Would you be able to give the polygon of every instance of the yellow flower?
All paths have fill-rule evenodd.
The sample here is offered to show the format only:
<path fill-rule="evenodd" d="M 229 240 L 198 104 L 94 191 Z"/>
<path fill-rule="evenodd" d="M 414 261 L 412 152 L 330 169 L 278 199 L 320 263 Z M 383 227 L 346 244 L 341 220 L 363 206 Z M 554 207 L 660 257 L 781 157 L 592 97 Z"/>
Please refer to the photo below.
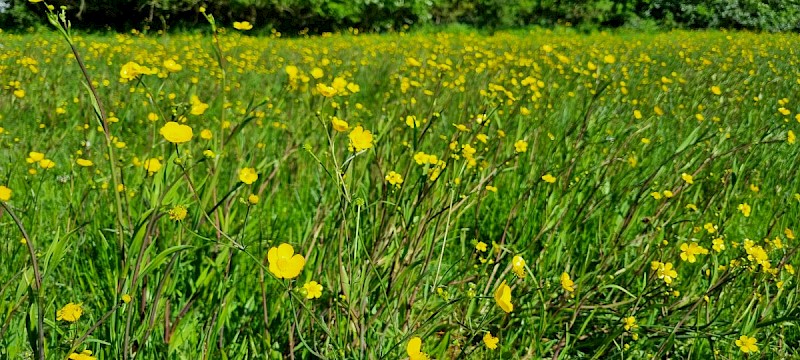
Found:
<path fill-rule="evenodd" d="M 745 217 L 749 217 L 751 213 L 751 207 L 750 205 L 746 203 L 743 203 L 738 205 L 737 209 L 740 210 Z"/>
<path fill-rule="evenodd" d="M 660 200 L 662 198 L 662 194 L 660 192 L 654 191 L 656 192 L 651 192 L 650 196 L 651 195 L 655 200 Z"/>
<path fill-rule="evenodd" d="M 570 276 L 567 272 L 563 272 L 560 277 L 560 280 L 562 288 L 566 291 L 572 294 L 575 290 L 574 286 L 574 282 L 571 280 Z"/>
<path fill-rule="evenodd" d="M 405 124 L 411 128 L 415 128 L 419 127 L 420 123 L 414 115 L 408 115 L 405 120 Z"/>
<path fill-rule="evenodd" d="M 186 208 L 182 205 L 178 205 L 174 207 L 168 212 L 170 220 L 178 221 L 182 221 L 186 217 L 188 212 Z"/>
<path fill-rule="evenodd" d="M 687 261 L 690 263 L 696 262 L 696 255 L 704 254 L 708 254 L 708 250 L 694 242 L 688 243 L 690 244 L 685 243 L 681 244 L 680 249 L 681 250 L 680 257 L 683 261 Z"/>
<path fill-rule="evenodd" d="M 395 171 L 391 171 L 385 176 L 385 180 L 391 184 L 391 185 L 395 185 L 399 189 L 402 183 L 403 183 L 403 179 L 401 175 Z"/>
<path fill-rule="evenodd" d="M 88 167 L 93 166 L 93 162 L 90 160 L 85 159 L 81 158 L 77 158 L 76 162 L 79 166 Z"/>
<path fill-rule="evenodd" d="M 334 130 L 338 132 L 344 132 L 348 130 L 349 129 L 349 125 L 346 121 L 335 116 L 334 115 L 331 119 L 331 123 Z"/>
<path fill-rule="evenodd" d="M 193 94 L 190 98 L 191 107 L 190 112 L 193 115 L 202 115 L 207 110 L 209 106 L 208 104 L 201 101 L 198 96 L 194 95 Z"/>
<path fill-rule="evenodd" d="M 351 148 L 358 152 L 371 148 L 373 144 L 373 135 L 368 130 L 364 130 L 361 126 L 356 126 L 350 133 L 348 136 L 350 140 L 350 144 Z"/>
<path fill-rule="evenodd" d="M 717 252 L 721 252 L 721 251 L 725 250 L 726 246 L 725 245 L 724 239 L 720 237 L 721 238 L 716 238 L 712 240 L 712 249 Z"/>
<path fill-rule="evenodd" d="M 485 345 L 488 349 L 492 349 L 493 350 L 497 348 L 497 345 L 499 341 L 499 337 L 495 337 L 489 332 L 488 332 L 484 335 L 483 340 Z"/>
<path fill-rule="evenodd" d="M 310 74 L 314 79 L 318 79 L 323 77 L 324 75 L 324 71 L 320 68 L 316 67 L 311 70 Z"/>
<path fill-rule="evenodd" d="M 328 98 L 332 97 L 336 95 L 337 91 L 335 88 L 328 86 L 322 83 L 318 83 L 317 85 L 316 83 L 316 89 L 320 94 L 321 95 Z"/>
<path fill-rule="evenodd" d="M 240 169 L 238 174 L 239 176 L 239 180 L 244 183 L 248 185 L 252 184 L 253 183 L 258 179 L 258 175 L 255 169 L 253 168 L 245 167 L 247 168 Z"/>
<path fill-rule="evenodd" d="M 608 54 L 604 56 L 603 61 L 608 64 L 612 64 L 616 62 L 616 57 L 610 54 Z"/>
<path fill-rule="evenodd" d="M 258 195 L 254 194 L 252 194 L 248 196 L 248 203 L 250 203 L 252 205 L 256 205 L 258 204 L 260 199 Z"/>
<path fill-rule="evenodd" d="M 682 173 L 681 177 L 686 183 L 690 185 L 693 184 L 693 176 L 689 174 L 685 173 Z"/>
<path fill-rule="evenodd" d="M 756 344 L 757 340 L 753 337 L 749 337 L 745 335 L 741 335 L 740 338 L 735 341 L 736 346 L 738 346 L 743 353 L 758 352 L 758 347 Z"/>
<path fill-rule="evenodd" d="M 528 144 L 527 141 L 523 140 L 517 140 L 514 144 L 516 154 L 517 153 L 523 153 L 527 151 Z"/>
<path fill-rule="evenodd" d="M 552 175 L 549 172 L 541 177 L 542 180 L 548 183 L 554 183 L 556 182 L 556 178 Z"/>
<path fill-rule="evenodd" d="M 163 62 L 163 67 L 169 72 L 177 72 L 182 70 L 182 66 L 176 62 L 172 59 L 168 59 Z"/>
<path fill-rule="evenodd" d="M 244 21 L 240 22 L 235 22 L 233 23 L 233 27 L 238 30 L 244 31 L 251 30 L 253 27 L 253 25 L 247 21 Z"/>
<path fill-rule="evenodd" d="M 309 281 L 303 285 L 303 289 L 305 290 L 307 299 L 312 299 L 321 297 L 322 292 L 323 288 L 320 284 L 315 281 Z"/>
<path fill-rule="evenodd" d="M 667 285 L 672 283 L 675 278 L 676 280 L 678 273 L 673 269 L 673 265 L 671 262 L 665 263 L 655 262 L 653 264 L 656 268 L 657 275 L 659 279 L 663 279 Z"/>
<path fill-rule="evenodd" d="M 193 132 L 191 127 L 187 125 L 183 125 L 173 121 L 169 121 L 159 131 L 162 136 L 168 141 L 172 143 L 178 144 L 187 142 L 191 140 L 193 136 Z"/>
<path fill-rule="evenodd" d="M 486 252 L 487 250 L 487 245 L 486 243 L 482 241 L 478 241 L 475 246 L 476 250 L 482 252 Z"/>
<path fill-rule="evenodd" d="M 51 160 L 47 159 L 42 159 L 44 160 L 39 161 L 39 166 L 44 169 L 49 169 L 54 167 L 56 163 Z"/>
<path fill-rule="evenodd" d="M 512 271 L 520 278 L 524 278 L 525 276 L 525 267 L 526 263 L 524 259 L 519 255 L 515 255 L 512 259 Z"/>
<path fill-rule="evenodd" d="M 61 320 L 69 322 L 76 322 L 81 316 L 83 312 L 82 306 L 81 302 L 77 304 L 70 302 L 63 307 L 57 311 L 57 319 L 55 320 L 61 321 Z"/>
<path fill-rule="evenodd" d="M 120 78 L 126 81 L 136 79 L 140 75 L 146 75 L 155 73 L 150 68 L 140 65 L 134 62 L 128 62 L 121 67 L 120 73 Z"/>
<path fill-rule="evenodd" d="M 84 350 L 80 353 L 73 353 L 69 355 L 68 359 L 73 360 L 97 360 L 97 358 L 92 356 L 91 357 L 92 353 L 91 351 L 87 349 L 88 350 Z M 28 0 L 32 2 L 34 1 L 32 0 Z M 41 0 L 36 0 L 39 1 Z"/>
<path fill-rule="evenodd" d="M 796 141 L 796 137 L 795 133 L 791 130 L 790 129 L 787 133 L 787 142 L 790 144 L 794 144 Z"/>
<path fill-rule="evenodd" d="M 200 136 L 201 138 L 205 140 L 209 140 L 213 138 L 213 134 L 209 129 L 205 129 L 201 131 Z"/>
<path fill-rule="evenodd" d="M 0 201 L 6 202 L 9 201 L 12 195 L 12 190 L 4 185 L 0 185 Z"/>
<path fill-rule="evenodd" d="M 148 173 L 148 175 L 151 175 L 158 171 L 162 168 L 162 164 L 160 163 L 159 159 L 155 158 L 151 158 L 146 160 L 145 160 L 143 164 L 144 167 Z"/>
<path fill-rule="evenodd" d="M 720 95 L 722 94 L 721 89 L 720 87 L 715 85 L 711 87 L 711 92 L 715 95 Z"/>
<path fill-rule="evenodd" d="M 23 89 L 18 89 L 13 91 L 14 96 L 18 98 L 24 98 L 26 93 L 25 92 Z"/>
<path fill-rule="evenodd" d="M 630 316 L 622 319 L 624 325 L 623 326 L 626 331 L 630 331 L 630 330 L 638 328 L 638 326 L 636 322 L 636 318 L 634 316 Z"/>
<path fill-rule="evenodd" d="M 497 304 L 501 309 L 507 313 L 513 312 L 513 305 L 511 302 L 511 289 L 504 280 L 497 288 L 494 294 L 494 298 Z"/>
<path fill-rule="evenodd" d="M 44 154 L 39 152 L 32 151 L 28 153 L 28 158 L 26 158 L 27 163 L 35 163 L 44 160 L 45 156 Z"/>
<path fill-rule="evenodd" d="M 407 353 L 410 359 L 411 360 L 428 360 L 429 358 L 427 354 L 421 351 L 422 341 L 420 337 L 415 336 L 410 339 L 407 345 Z"/>
<path fill-rule="evenodd" d="M 121 297 L 122 302 L 128 304 L 126 303 L 130 303 L 132 301 L 132 297 L 128 294 L 123 294 Z"/>
<path fill-rule="evenodd" d="M 276 247 L 269 248 L 268 255 L 269 269 L 272 274 L 281 279 L 292 279 L 298 276 L 302 270 L 305 264 L 305 260 L 303 256 L 299 254 L 294 254 L 294 250 L 291 245 L 284 243 Z"/>

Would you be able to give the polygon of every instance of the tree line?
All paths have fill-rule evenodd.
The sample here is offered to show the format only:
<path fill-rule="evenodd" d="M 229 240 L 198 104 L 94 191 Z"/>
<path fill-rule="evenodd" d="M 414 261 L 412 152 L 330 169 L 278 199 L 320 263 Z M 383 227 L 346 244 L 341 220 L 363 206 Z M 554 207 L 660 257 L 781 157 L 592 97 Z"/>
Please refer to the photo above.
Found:
<path fill-rule="evenodd" d="M 255 25 L 255 32 L 274 30 L 289 34 L 317 33 L 355 28 L 365 31 L 393 31 L 416 26 L 461 24 L 490 30 L 515 27 L 568 25 L 586 29 L 623 26 L 644 29 L 683 28 L 723 28 L 768 31 L 795 31 L 800 29 L 800 0 L 52 0 L 47 2 L 57 7 L 66 6 L 75 27 L 87 29 L 125 31 L 133 29 L 165 30 L 191 30 L 205 25 L 199 10 L 202 5 L 224 25 L 237 21 L 248 21 Z M 31 3 L 27 0 L 0 0 L 0 28 L 10 30 L 34 27 L 45 23 L 41 9 L 42 3 Z"/>

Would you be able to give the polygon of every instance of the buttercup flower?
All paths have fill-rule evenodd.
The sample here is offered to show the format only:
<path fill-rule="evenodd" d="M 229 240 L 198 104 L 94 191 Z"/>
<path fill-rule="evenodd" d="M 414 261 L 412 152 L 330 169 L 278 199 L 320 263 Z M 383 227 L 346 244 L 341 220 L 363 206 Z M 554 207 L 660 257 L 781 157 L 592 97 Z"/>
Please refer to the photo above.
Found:
<path fill-rule="evenodd" d="M 504 280 L 496 290 L 494 294 L 494 298 L 497 304 L 501 309 L 507 313 L 513 312 L 513 305 L 511 302 L 512 298 L 511 289 Z"/>
<path fill-rule="evenodd" d="M 356 126 L 350 133 L 348 136 L 350 140 L 350 144 L 351 148 L 358 152 L 371 148 L 373 144 L 373 135 L 368 130 L 364 130 L 361 126 Z"/>
<path fill-rule="evenodd" d="M 5 202 L 9 201 L 12 195 L 12 190 L 4 185 L 0 185 L 0 201 L 4 201 Z"/>
<path fill-rule="evenodd" d="M 187 142 L 191 140 L 193 136 L 193 132 L 191 127 L 187 125 L 180 124 L 174 121 L 170 121 L 165 124 L 159 131 L 162 136 L 168 141 L 175 144 L 179 144 Z"/>
<path fill-rule="evenodd" d="M 331 120 L 331 123 L 334 130 L 338 132 L 343 132 L 348 130 L 349 128 L 348 122 L 335 116 L 333 116 Z"/>
<path fill-rule="evenodd" d="M 420 337 L 415 336 L 410 339 L 407 345 L 407 353 L 410 359 L 411 360 L 428 360 L 429 358 L 427 354 L 421 350 L 422 341 Z"/>
<path fill-rule="evenodd" d="M 258 175 L 255 169 L 253 168 L 245 167 L 247 168 L 240 169 L 239 172 L 239 180 L 244 183 L 248 185 L 252 184 L 253 183 L 258 179 Z"/>
<path fill-rule="evenodd" d="M 391 185 L 395 185 L 399 189 L 402 183 L 403 183 L 403 179 L 401 175 L 395 171 L 391 171 L 385 176 L 385 180 L 391 184 Z"/>
<path fill-rule="evenodd" d="M 148 175 L 151 175 L 159 171 L 162 167 L 162 165 L 158 158 L 151 158 L 144 161 L 143 166 L 148 173 Z"/>
<path fill-rule="evenodd" d="M 483 340 L 486 347 L 493 350 L 496 349 L 499 341 L 499 338 L 494 336 L 489 332 L 488 332 L 484 335 Z"/>
<path fill-rule="evenodd" d="M 323 288 L 320 284 L 315 281 L 310 281 L 303 285 L 303 289 L 305 290 L 307 299 L 312 299 L 321 297 L 322 292 Z"/>
<path fill-rule="evenodd" d="M 305 264 L 305 260 L 303 256 L 299 254 L 294 254 L 294 250 L 291 245 L 284 243 L 277 247 L 273 247 L 269 249 L 268 253 L 269 271 L 280 279 L 292 279 L 298 276 L 302 270 Z"/>
<path fill-rule="evenodd" d="M 759 349 L 756 344 L 757 340 L 753 337 L 749 337 L 746 335 L 741 335 L 740 338 L 735 341 L 736 346 L 738 346 L 743 353 L 757 352 Z"/>
<path fill-rule="evenodd" d="M 73 353 L 69 355 L 68 359 L 73 360 L 97 360 L 97 358 L 92 356 L 92 351 L 88 350 L 84 350 L 80 353 Z"/>
<path fill-rule="evenodd" d="M 60 321 L 75 322 L 80 318 L 83 312 L 82 306 L 81 302 L 77 304 L 70 302 L 63 307 L 57 311 L 57 316 L 56 320 Z"/>
<path fill-rule="evenodd" d="M 524 278 L 525 276 L 525 267 L 526 263 L 524 259 L 519 255 L 515 255 L 512 259 L 512 271 L 520 278 Z"/>
<path fill-rule="evenodd" d="M 233 27 L 238 30 L 243 31 L 251 30 L 253 27 L 253 25 L 247 21 L 238 22 L 236 21 L 234 22 L 233 23 Z"/>
<path fill-rule="evenodd" d="M 574 282 L 571 280 L 570 276 L 567 272 L 563 272 L 560 277 L 560 280 L 562 288 L 566 291 L 572 294 L 575 290 L 574 286 Z"/>

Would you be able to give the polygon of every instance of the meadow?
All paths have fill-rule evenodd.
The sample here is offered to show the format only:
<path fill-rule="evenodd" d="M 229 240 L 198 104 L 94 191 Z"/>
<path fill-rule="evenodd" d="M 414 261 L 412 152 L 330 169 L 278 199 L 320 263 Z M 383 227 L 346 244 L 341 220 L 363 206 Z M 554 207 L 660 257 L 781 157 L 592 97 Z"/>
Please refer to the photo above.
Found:
<path fill-rule="evenodd" d="M 8 359 L 531 359 L 800 358 L 797 237 L 800 191 L 796 129 L 800 130 L 798 34 L 703 31 L 577 33 L 569 28 L 499 31 L 490 35 L 463 29 L 375 34 L 344 33 L 290 38 L 248 35 L 246 23 L 218 25 L 208 13 L 209 29 L 201 34 L 73 34 L 53 12 L 54 30 L 0 36 L 0 357 Z"/>

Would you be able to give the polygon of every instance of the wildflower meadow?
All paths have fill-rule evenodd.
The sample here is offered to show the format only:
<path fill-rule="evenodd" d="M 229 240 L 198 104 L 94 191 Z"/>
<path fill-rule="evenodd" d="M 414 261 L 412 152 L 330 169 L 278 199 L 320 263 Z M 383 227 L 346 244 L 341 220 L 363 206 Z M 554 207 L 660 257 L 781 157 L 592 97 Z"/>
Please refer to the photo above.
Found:
<path fill-rule="evenodd" d="M 798 34 L 716 30 L 655 32 L 613 31 L 579 32 L 569 27 L 502 30 L 490 33 L 462 28 L 365 34 L 355 30 L 311 36 L 252 35 L 249 21 L 222 24 L 202 7 L 203 31 L 180 33 L 84 33 L 71 30 L 72 14 L 40 1 L 30 1 L 49 21 L 49 30 L 0 35 L 0 359 L 785 359 L 800 358 L 800 291 L 794 266 L 800 266 L 800 182 L 797 178 L 800 118 Z"/>

